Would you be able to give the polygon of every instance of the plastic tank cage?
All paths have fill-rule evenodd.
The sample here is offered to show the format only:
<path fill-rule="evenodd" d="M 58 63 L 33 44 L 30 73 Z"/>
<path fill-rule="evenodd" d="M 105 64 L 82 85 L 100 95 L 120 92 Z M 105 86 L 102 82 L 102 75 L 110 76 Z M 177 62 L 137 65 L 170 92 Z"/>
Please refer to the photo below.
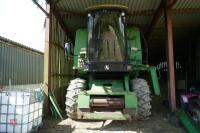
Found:
<path fill-rule="evenodd" d="M 19 90 L 12 87 L 11 88 L 13 89 L 10 89 L 0 90 L 0 132 L 11 133 L 28 133 L 33 131 L 37 131 L 38 128 L 42 125 L 42 121 L 43 103 L 44 99 L 42 90 L 39 88 L 28 90 Z"/>

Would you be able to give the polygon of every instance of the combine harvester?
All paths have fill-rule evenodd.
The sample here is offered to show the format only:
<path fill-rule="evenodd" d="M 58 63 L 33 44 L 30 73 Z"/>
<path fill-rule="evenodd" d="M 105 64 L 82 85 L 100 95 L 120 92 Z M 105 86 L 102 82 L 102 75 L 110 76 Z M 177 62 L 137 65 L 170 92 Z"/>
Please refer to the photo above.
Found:
<path fill-rule="evenodd" d="M 99 5 L 87 8 L 88 16 L 87 29 L 78 29 L 76 33 L 74 52 L 74 67 L 79 73 L 79 77 L 71 81 L 67 90 L 66 99 L 66 109 L 68 117 L 75 119 L 88 119 L 111 120 L 131 120 L 133 119 L 144 120 L 148 119 L 151 114 L 151 105 L 150 88 L 146 80 L 141 78 L 140 71 L 147 71 L 149 74 L 150 83 L 152 89 L 156 95 L 160 95 L 160 90 L 157 76 L 155 68 L 142 64 L 142 54 L 140 32 L 138 28 L 126 26 L 125 17 L 127 7 L 120 5 Z M 67 43 L 66 50 L 70 50 L 70 46 Z"/>

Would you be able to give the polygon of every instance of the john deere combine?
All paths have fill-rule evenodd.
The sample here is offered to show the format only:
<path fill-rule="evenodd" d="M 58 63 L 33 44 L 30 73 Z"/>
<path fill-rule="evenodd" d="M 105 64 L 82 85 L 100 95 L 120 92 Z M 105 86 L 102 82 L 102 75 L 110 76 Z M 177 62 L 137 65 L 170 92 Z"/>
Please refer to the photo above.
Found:
<path fill-rule="evenodd" d="M 125 14 L 127 7 L 112 5 L 101 5 L 88 8 L 88 18 L 87 29 L 78 29 L 76 33 L 74 52 L 74 67 L 79 73 L 79 77 L 71 81 L 67 90 L 66 99 L 66 110 L 68 116 L 74 119 L 83 119 L 122 120 L 139 119 L 143 120 L 148 119 L 151 114 L 151 105 L 150 88 L 146 80 L 140 78 L 140 71 L 145 71 L 149 72 L 150 81 L 151 87 L 158 96 L 160 93 L 156 72 L 154 67 L 150 67 L 142 64 L 142 53 L 140 36 L 140 32 L 138 28 L 126 26 L 125 18 Z"/>

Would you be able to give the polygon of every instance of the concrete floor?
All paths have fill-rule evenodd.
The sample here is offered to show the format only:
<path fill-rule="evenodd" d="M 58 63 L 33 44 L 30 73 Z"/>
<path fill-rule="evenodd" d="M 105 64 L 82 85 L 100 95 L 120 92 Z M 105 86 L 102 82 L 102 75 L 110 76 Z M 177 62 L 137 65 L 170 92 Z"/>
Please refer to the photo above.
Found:
<path fill-rule="evenodd" d="M 105 121 L 91 121 L 87 120 L 81 121 L 75 121 L 68 118 L 62 121 L 57 120 L 53 119 L 46 119 L 45 118 L 43 127 L 39 130 L 39 133 L 186 133 L 186 131 L 179 125 L 170 123 L 166 116 L 168 116 L 164 113 L 153 112 L 151 119 L 150 119 L 146 121 L 109 121 L 111 120 Z"/>

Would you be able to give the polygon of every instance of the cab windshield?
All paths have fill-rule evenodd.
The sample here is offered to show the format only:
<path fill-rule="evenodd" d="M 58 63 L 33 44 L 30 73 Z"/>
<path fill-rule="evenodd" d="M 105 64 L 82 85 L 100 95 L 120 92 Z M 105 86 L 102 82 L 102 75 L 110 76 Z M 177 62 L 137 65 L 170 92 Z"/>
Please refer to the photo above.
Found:
<path fill-rule="evenodd" d="M 124 31 L 124 23 L 122 18 L 121 13 L 109 13 L 105 12 L 107 13 L 98 13 L 94 14 L 89 18 L 88 27 L 88 32 L 89 32 L 88 36 L 88 40 L 89 46 L 88 45 L 89 59 L 90 61 L 107 62 L 121 62 L 125 60 L 125 50 Z"/>

